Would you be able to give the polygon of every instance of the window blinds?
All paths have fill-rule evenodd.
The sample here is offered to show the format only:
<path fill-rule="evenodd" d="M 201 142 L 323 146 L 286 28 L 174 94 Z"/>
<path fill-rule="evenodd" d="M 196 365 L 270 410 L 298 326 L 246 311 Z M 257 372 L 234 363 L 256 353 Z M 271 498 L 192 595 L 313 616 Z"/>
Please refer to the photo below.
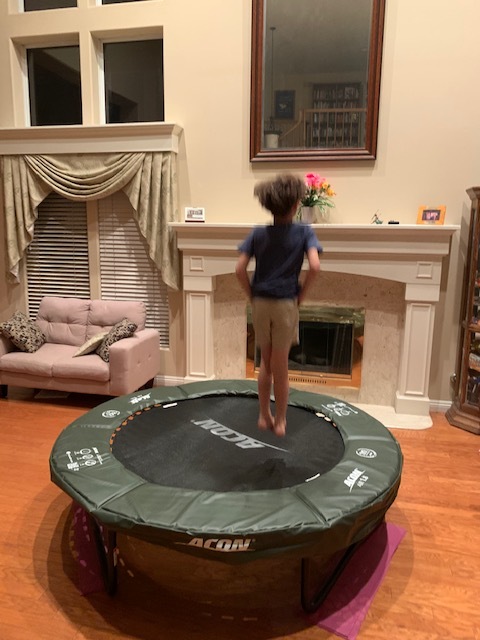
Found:
<path fill-rule="evenodd" d="M 53 192 L 38 206 L 38 218 L 35 224 L 33 240 L 29 247 L 27 254 L 28 304 L 29 315 L 32 319 L 36 317 L 41 299 L 45 296 L 76 297 L 88 299 L 90 295 L 90 284 L 87 229 L 86 203 L 67 200 Z"/>
<path fill-rule="evenodd" d="M 127 299 L 144 301 L 147 306 L 147 319 L 146 326 L 156 328 L 160 334 L 160 346 L 169 347 L 169 313 L 167 288 L 161 279 L 161 275 L 148 255 L 148 248 L 133 217 L 133 210 L 124 192 L 118 192 L 99 202 L 99 238 L 101 295 L 103 299 Z"/>
<path fill-rule="evenodd" d="M 101 297 L 110 300 L 139 300 L 145 302 L 147 309 L 146 326 L 158 329 L 160 336 L 160 346 L 169 348 L 169 312 L 167 287 L 161 278 L 160 273 L 149 257 L 147 246 L 139 231 L 133 216 L 133 210 L 123 191 L 117 193 L 98 202 L 98 218 L 100 283 Z M 38 218 L 35 224 L 34 237 L 27 253 L 28 304 L 30 318 L 36 317 L 41 299 L 45 296 L 78 297 L 86 299 L 91 298 L 86 204 L 68 200 L 53 192 L 38 206 Z"/>

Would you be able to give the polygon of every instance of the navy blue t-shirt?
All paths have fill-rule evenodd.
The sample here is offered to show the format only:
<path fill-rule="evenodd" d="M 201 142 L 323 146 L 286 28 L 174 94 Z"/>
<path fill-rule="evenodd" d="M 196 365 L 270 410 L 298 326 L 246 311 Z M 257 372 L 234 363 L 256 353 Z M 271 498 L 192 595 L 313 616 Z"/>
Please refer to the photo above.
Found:
<path fill-rule="evenodd" d="M 292 299 L 297 297 L 300 291 L 299 280 L 300 271 L 306 254 L 311 247 L 316 247 L 319 253 L 323 251 L 311 226 L 303 224 L 291 223 L 256 227 L 242 243 L 239 247 L 239 251 L 255 258 L 256 264 L 254 275 L 251 284 L 253 296 L 282 299 L 288 298 Z"/>

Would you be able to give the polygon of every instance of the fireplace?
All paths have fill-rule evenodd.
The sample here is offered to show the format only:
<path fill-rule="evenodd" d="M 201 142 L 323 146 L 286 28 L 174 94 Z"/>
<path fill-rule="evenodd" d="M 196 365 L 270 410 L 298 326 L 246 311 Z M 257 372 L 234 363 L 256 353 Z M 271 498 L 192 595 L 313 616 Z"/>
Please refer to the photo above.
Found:
<path fill-rule="evenodd" d="M 291 347 L 289 355 L 289 381 L 310 384 L 359 388 L 361 383 L 361 368 L 363 349 L 365 310 L 360 308 L 306 306 L 299 308 L 298 344 Z M 257 378 L 260 365 L 260 350 L 257 345 L 249 306 L 247 315 L 246 378 Z"/>
<path fill-rule="evenodd" d="M 436 306 L 440 297 L 443 262 L 447 267 L 452 235 L 460 229 L 458 225 L 330 225 L 314 225 L 314 229 L 324 249 L 321 260 L 321 275 L 310 297 L 312 304 L 365 307 L 365 339 L 363 345 L 361 384 L 359 390 L 337 386 L 334 395 L 362 406 L 391 408 L 396 415 L 420 416 L 429 419 L 430 401 L 428 394 Z M 170 228 L 176 233 L 177 245 L 182 254 L 185 330 L 185 382 L 209 379 L 237 379 L 245 376 L 246 310 L 245 297 L 234 276 L 239 244 L 253 228 L 253 224 L 171 223 Z"/>

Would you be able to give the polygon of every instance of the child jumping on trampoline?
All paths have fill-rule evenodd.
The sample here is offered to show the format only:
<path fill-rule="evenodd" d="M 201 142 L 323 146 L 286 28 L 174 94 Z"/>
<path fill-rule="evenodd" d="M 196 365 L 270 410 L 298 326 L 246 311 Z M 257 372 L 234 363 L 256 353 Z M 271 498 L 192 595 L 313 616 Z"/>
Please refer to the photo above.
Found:
<path fill-rule="evenodd" d="M 252 306 L 252 318 L 257 344 L 262 352 L 258 382 L 259 409 L 258 428 L 262 430 L 271 429 L 278 437 L 286 434 L 286 417 L 289 390 L 288 369 L 288 355 L 292 344 L 298 344 L 298 306 L 303 303 L 315 277 L 320 269 L 319 255 L 322 249 L 311 226 L 294 222 L 299 203 L 305 192 L 305 186 L 302 180 L 295 176 L 286 174 L 269 181 L 261 182 L 255 186 L 254 193 L 261 205 L 273 215 L 273 225 L 257 226 L 239 246 L 240 253 L 236 267 L 236 275 Z M 301 284 L 299 278 L 305 254 L 308 261 L 309 268 Z M 251 258 L 255 258 L 255 269 L 251 282 L 246 270 Z M 275 401 L 275 416 L 272 415 L 270 402 L 272 381 Z"/>

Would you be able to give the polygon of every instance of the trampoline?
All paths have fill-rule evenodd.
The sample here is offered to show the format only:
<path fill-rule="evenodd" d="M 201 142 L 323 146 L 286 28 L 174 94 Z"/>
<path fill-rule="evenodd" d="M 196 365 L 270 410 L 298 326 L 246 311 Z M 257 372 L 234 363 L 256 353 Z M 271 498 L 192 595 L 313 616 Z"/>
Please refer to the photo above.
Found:
<path fill-rule="evenodd" d="M 256 382 L 246 380 L 214 381 L 145 390 L 107 401 L 78 418 L 59 435 L 50 455 L 51 479 L 87 512 L 97 539 L 107 592 L 114 594 L 116 587 L 115 549 L 117 532 L 202 558 L 237 564 L 280 554 L 302 560 L 301 603 L 308 613 L 317 609 L 356 546 L 380 524 L 399 491 L 403 458 L 398 442 L 380 422 L 354 406 L 330 396 L 291 390 L 287 414 L 287 437 L 279 438 L 269 431 L 257 430 L 258 399 Z M 326 575 L 314 576 L 314 560 L 320 556 L 333 567 Z"/>

